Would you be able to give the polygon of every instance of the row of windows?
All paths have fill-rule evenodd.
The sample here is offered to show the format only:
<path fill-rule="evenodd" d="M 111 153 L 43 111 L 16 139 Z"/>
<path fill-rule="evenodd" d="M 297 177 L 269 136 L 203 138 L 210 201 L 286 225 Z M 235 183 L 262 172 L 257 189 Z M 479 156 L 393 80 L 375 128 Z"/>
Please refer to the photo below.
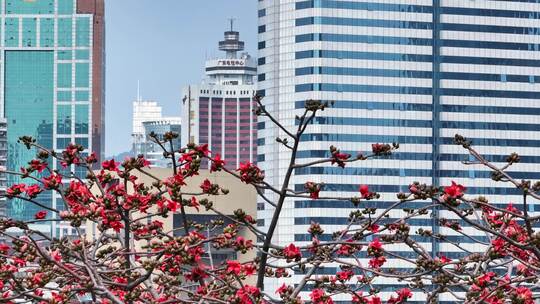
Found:
<path fill-rule="evenodd" d="M 72 141 L 71 138 L 63 138 L 59 137 L 58 139 L 57 137 L 57 149 L 64 149 L 71 143 L 73 143 L 73 139 Z M 79 144 L 83 146 L 86 150 L 89 146 L 89 139 L 86 137 L 76 137 L 75 140 L 75 144 Z"/>
<path fill-rule="evenodd" d="M 390 20 L 365 19 L 347 18 L 316 16 L 318 17 L 312 17 L 298 18 L 294 21 L 296 26 L 302 26 L 318 24 L 329 25 L 358 26 L 380 27 L 391 28 L 423 29 L 433 29 L 433 24 L 429 22 L 408 21 Z"/>
<path fill-rule="evenodd" d="M 325 0 L 311 0 L 307 1 L 301 1 L 296 3 L 296 9 L 321 8 L 359 10 L 382 11 L 414 12 L 419 13 L 433 13 L 433 7 L 431 6 L 412 5 L 402 4 L 378 3 L 365 2 L 347 1 Z M 440 7 L 439 14 L 466 15 L 479 16 L 506 17 L 515 18 L 540 19 L 540 12 L 519 11 L 492 9 L 486 9 L 466 7 Z"/>
<path fill-rule="evenodd" d="M 344 168 L 334 167 L 309 167 L 294 170 L 296 175 L 331 175 L 364 176 L 375 176 L 418 177 L 429 177 L 433 176 L 433 171 L 429 169 L 416 169 L 394 168 L 366 168 L 348 167 Z M 438 177 L 463 178 L 483 178 L 490 179 L 492 175 L 490 171 L 464 170 L 438 170 Z M 507 173 L 511 176 L 517 179 L 540 179 L 540 172 L 512 172 L 508 171 Z"/>
<path fill-rule="evenodd" d="M 476 242 L 470 239 L 460 235 L 458 236 L 454 235 L 445 236 L 445 239 L 451 242 L 462 243 L 477 243 L 478 241 L 487 243 L 491 242 L 487 236 L 475 236 Z M 313 237 L 309 234 L 295 234 L 295 242 L 311 242 Z M 425 237 L 418 235 L 410 235 L 410 238 L 415 241 L 418 242 L 430 243 L 432 239 L 431 237 Z M 323 242 L 328 242 L 333 240 L 333 234 L 323 234 L 318 236 L 318 239 Z M 362 258 L 362 253 L 367 254 L 367 251 L 363 251 L 359 254 L 356 255 Z M 418 257 L 418 253 L 412 252 L 416 257 Z"/>
<path fill-rule="evenodd" d="M 378 157 L 378 159 L 384 158 L 385 159 L 404 160 L 433 161 L 433 154 L 429 153 L 411 152 L 394 152 L 390 156 Z M 297 157 L 298 159 L 307 158 L 327 158 L 331 157 L 329 150 L 302 150 L 298 152 Z M 456 161 L 460 162 L 466 160 L 470 160 L 468 154 L 450 154 L 442 153 L 438 155 L 439 161 Z M 533 163 L 535 164 L 540 163 L 540 156 L 520 155 L 520 163 Z M 495 155 L 487 154 L 482 156 L 490 162 L 506 162 L 507 155 Z M 359 151 L 344 151 L 342 152 L 354 155 Z"/>
<path fill-rule="evenodd" d="M 370 118 L 348 117 L 315 117 L 313 121 L 314 124 L 325 125 L 339 125 L 362 126 L 402 127 L 421 128 L 432 128 L 432 120 L 418 120 L 396 119 Z M 540 131 L 540 124 L 508 123 L 485 122 L 477 121 L 440 121 L 440 128 L 458 129 L 462 130 L 466 129 L 479 130 L 477 129 L 494 130 L 506 130 L 529 131 Z M 297 120 L 295 124 L 299 124 Z"/>
<path fill-rule="evenodd" d="M 5 4 L 5 8 L 6 14 L 54 14 L 55 10 L 54 0 L 29 1 L 13 0 L 6 0 Z M 73 0 L 58 0 L 58 14 L 70 15 L 74 13 L 74 9 Z"/>
<path fill-rule="evenodd" d="M 319 199 L 317 200 L 299 200 L 294 202 L 295 208 L 299 209 L 314 208 L 321 208 L 350 209 L 354 207 L 350 200 L 327 200 Z M 370 201 L 361 201 L 361 208 L 372 208 L 387 209 L 395 205 L 396 201 L 385 201 L 374 200 Z M 422 201 L 406 202 L 399 205 L 399 208 L 419 209 L 424 207 L 430 202 L 426 200 L 427 201 Z M 499 203 L 495 201 L 491 203 L 491 204 L 500 208 L 505 208 L 508 202 Z M 534 212 L 540 211 L 540 204 L 529 204 L 529 207 L 534 207 Z M 408 192 L 408 186 L 401 186 L 402 192 Z M 519 204 L 513 206 L 520 209 L 522 209 Z"/>
<path fill-rule="evenodd" d="M 376 77 L 389 77 L 412 78 L 418 78 L 431 79 L 433 76 L 433 72 L 429 71 L 403 70 L 365 68 L 333 67 L 325 66 L 323 67 L 308 67 L 296 68 L 295 72 L 295 76 L 314 75 L 322 74 L 327 75 L 367 76 Z M 489 74 L 481 73 L 449 72 L 440 72 L 438 78 L 441 79 L 467 80 L 490 81 L 540 83 L 540 76 L 526 75 Z"/>
<path fill-rule="evenodd" d="M 302 34 L 296 36 L 295 41 L 297 43 L 316 41 L 338 42 L 355 43 L 391 44 L 405 45 L 432 46 L 432 39 L 423 38 L 405 37 L 380 36 L 368 35 L 337 34 L 329 33 L 312 33 L 310 34 Z M 451 40 L 441 39 L 440 45 L 444 47 L 480 48 L 494 49 L 517 50 L 540 51 L 540 44 L 530 43 L 517 43 L 507 42 L 485 41 L 461 40 Z"/>
<path fill-rule="evenodd" d="M 295 86 L 295 92 L 325 91 L 334 92 L 352 92 L 375 93 L 398 94 L 431 95 L 433 91 L 431 87 L 415 87 L 395 86 L 373 85 L 342 84 L 326 83 L 309 83 L 307 84 L 300 84 Z M 516 91 L 494 90 L 466 89 L 445 88 L 439 89 L 439 95 L 444 96 L 462 96 L 481 97 L 504 98 L 538 99 L 539 97 L 538 92 L 532 91 Z"/>
<path fill-rule="evenodd" d="M 58 38 L 57 45 L 61 47 L 70 47 L 74 46 L 83 47 L 90 47 L 90 19 L 87 17 L 79 17 L 75 19 L 75 42 L 72 38 L 72 29 L 73 18 L 58 18 Z M 37 46 L 37 18 L 23 18 L 21 28 L 18 18 L 5 18 L 5 45 L 8 47 L 19 47 L 19 29 L 22 29 L 22 40 L 21 42 L 23 47 L 33 47 Z M 50 47 L 54 46 L 54 27 L 55 19 L 51 18 L 42 18 L 40 21 L 40 45 L 43 47 Z"/>
<path fill-rule="evenodd" d="M 72 91 L 58 91 L 57 94 L 57 100 L 60 101 L 64 101 L 68 102 L 72 101 L 73 94 Z M 89 101 L 89 91 L 85 90 L 76 90 L 74 96 L 75 94 L 75 100 L 73 101 Z"/>
<path fill-rule="evenodd" d="M 472 195 L 522 195 L 523 193 L 522 189 L 512 188 L 506 188 L 484 187 L 467 187 L 467 194 Z M 324 189 L 325 191 L 338 192 L 358 192 L 358 184 L 336 184 L 326 183 Z M 396 185 L 369 185 L 370 190 L 380 193 L 398 193 L 404 190 L 402 186 Z M 304 184 L 295 184 L 295 191 L 302 192 L 300 191 L 305 191 Z"/>
<path fill-rule="evenodd" d="M 357 101 L 340 100 L 334 101 L 333 108 L 350 109 L 386 110 L 415 111 L 433 111 L 433 108 L 431 104 L 405 103 L 395 102 Z M 464 105 L 440 105 L 441 112 L 475 113 L 503 114 L 522 115 L 540 115 L 540 108 L 501 106 L 486 106 Z M 305 106 L 305 101 L 298 101 L 294 103 L 296 109 L 303 109 Z"/>
<path fill-rule="evenodd" d="M 402 12 L 432 13 L 433 10 L 431 6 L 412 5 L 400 4 L 392 4 L 378 3 L 362 2 L 346 1 L 324 0 L 309 0 L 307 1 L 301 1 L 296 3 L 296 10 L 306 9 L 311 8 L 321 8 L 344 9 L 369 10 L 397 11 Z"/>
<path fill-rule="evenodd" d="M 88 60 L 90 55 L 88 49 L 78 49 L 76 50 L 75 51 L 75 58 L 73 58 L 73 54 L 72 50 L 62 50 L 57 52 L 57 56 L 58 60 L 66 60 L 71 61 L 72 59 L 79 60 Z"/>
<path fill-rule="evenodd" d="M 338 134 L 318 133 L 313 133 L 311 134 L 305 134 L 300 138 L 304 141 L 320 141 L 343 142 L 366 142 L 370 143 L 377 142 L 394 142 L 404 144 L 433 144 L 433 137 L 417 136 L 401 136 L 379 135 L 357 134 L 346 134 L 342 133 Z M 469 138 L 475 145 L 484 146 L 494 146 L 499 147 L 503 146 L 528 147 L 540 147 L 540 140 L 524 139 L 508 139 L 486 138 Z M 449 145 L 453 145 L 453 138 L 445 137 L 438 138 L 440 144 Z"/>
<path fill-rule="evenodd" d="M 350 220 L 348 217 L 296 217 L 294 220 L 295 225 L 310 225 L 312 221 L 318 223 L 322 225 L 347 225 Z M 434 223 L 432 219 L 418 218 L 412 218 L 414 219 L 409 219 L 405 222 L 412 226 L 430 226 Z M 394 223 L 400 220 L 400 218 L 383 218 L 378 221 L 379 226 Z M 460 226 L 465 227 L 470 227 L 471 225 L 467 222 L 461 219 L 455 220 Z M 536 222 L 532 224 L 535 228 L 540 227 L 540 222 Z M 469 219 L 474 223 L 478 223 L 478 221 L 474 219 Z"/>
<path fill-rule="evenodd" d="M 303 34 L 295 36 L 295 42 L 298 43 L 316 41 L 341 42 L 356 43 L 392 44 L 409 45 L 432 46 L 432 39 L 420 38 L 398 37 L 386 36 L 364 35 L 337 34 L 327 33 L 312 33 L 310 34 Z"/>
<path fill-rule="evenodd" d="M 384 53 L 349 51 L 321 50 L 297 51 L 295 57 L 296 59 L 319 58 L 342 59 L 380 60 L 389 61 L 422 62 L 433 62 L 433 56 L 428 55 L 393 53 Z M 440 56 L 438 58 L 438 62 L 443 63 L 471 64 L 486 65 L 522 66 L 533 67 L 540 67 L 540 60 L 524 59 L 495 58 L 483 57 Z"/>
<path fill-rule="evenodd" d="M 399 94 L 430 95 L 432 95 L 432 87 L 412 87 L 394 86 L 372 85 L 343 84 L 321 83 L 308 83 L 306 84 L 299 84 L 295 86 L 295 92 L 325 91 L 338 92 L 357 92 L 376 93 Z"/>
<path fill-rule="evenodd" d="M 302 26 L 318 24 L 325 25 L 354 26 L 378 27 L 389 28 L 418 29 L 433 29 L 433 23 L 431 22 L 408 21 L 392 20 L 366 19 L 347 18 L 319 16 L 315 17 L 298 18 L 295 22 L 296 26 Z M 439 30 L 456 31 L 477 32 L 496 33 L 521 34 L 540 35 L 540 28 L 490 25 L 467 24 L 451 23 L 440 23 Z"/>

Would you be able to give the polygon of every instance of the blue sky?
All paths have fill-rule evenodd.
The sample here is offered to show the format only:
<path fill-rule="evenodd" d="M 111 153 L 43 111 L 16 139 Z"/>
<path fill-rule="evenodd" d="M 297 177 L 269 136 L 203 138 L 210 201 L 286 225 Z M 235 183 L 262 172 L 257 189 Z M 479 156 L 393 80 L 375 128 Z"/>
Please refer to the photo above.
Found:
<path fill-rule="evenodd" d="M 137 81 L 141 82 L 141 94 L 143 98 L 157 101 L 163 106 L 165 115 L 171 116 L 180 114 L 181 87 L 191 83 L 198 83 L 202 78 L 205 58 L 218 56 L 217 44 L 223 37 L 223 33 L 228 27 L 228 18 L 235 17 L 235 29 L 240 31 L 241 37 L 247 44 L 247 50 L 256 57 L 257 21 L 257 0 L 112 0 L 106 2 L 106 133 L 106 155 L 109 156 L 130 150 L 131 117 L 132 113 L 131 104 L 136 97 Z"/>

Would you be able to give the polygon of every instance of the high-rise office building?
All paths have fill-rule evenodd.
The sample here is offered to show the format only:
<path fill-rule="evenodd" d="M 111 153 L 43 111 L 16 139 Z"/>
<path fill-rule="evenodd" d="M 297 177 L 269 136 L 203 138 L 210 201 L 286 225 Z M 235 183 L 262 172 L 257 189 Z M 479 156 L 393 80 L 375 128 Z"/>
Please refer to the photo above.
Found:
<path fill-rule="evenodd" d="M 364 204 L 383 209 L 396 200 L 395 193 L 408 190 L 408 185 L 414 181 L 447 186 L 452 180 L 467 185 L 469 195 L 486 195 L 493 203 L 503 204 L 520 199 L 518 189 L 490 181 L 490 173 L 480 166 L 463 166 L 460 161 L 469 160 L 466 150 L 452 144 L 454 134 L 459 133 L 469 138 L 490 161 L 502 163 L 510 152 L 520 152 L 522 162 L 511 169 L 517 178 L 538 179 L 540 166 L 540 142 L 537 137 L 540 126 L 540 3 L 535 1 L 440 0 L 259 0 L 259 31 L 258 88 L 265 97 L 263 103 L 286 127 L 294 128 L 296 114 L 301 113 L 305 100 L 312 99 L 335 102 L 333 107 L 321 113 L 304 135 L 298 161 L 306 162 L 314 158 L 329 156 L 329 145 L 334 145 L 355 155 L 360 151 L 370 151 L 371 142 L 400 143 L 399 151 L 387 159 L 364 161 L 349 165 L 344 169 L 324 165 L 296 171 L 290 187 L 302 191 L 305 181 L 325 182 L 324 191 L 343 196 L 356 196 L 359 184 L 366 184 L 382 195 L 380 200 Z M 328 234 L 345 225 L 352 206 L 349 202 L 290 200 L 286 204 L 273 240 L 282 245 L 311 241 L 307 231 L 311 221 L 320 222 Z M 285 156 L 289 151 L 274 140 L 285 135 L 264 118 L 259 123 L 259 163 L 271 183 L 280 183 L 289 161 Z M 420 226 L 450 234 L 449 240 L 459 242 L 464 248 L 475 250 L 469 240 L 448 229 L 439 227 L 437 219 L 426 217 L 410 228 L 413 233 Z M 463 256 L 460 250 L 449 243 L 438 243 L 415 236 L 433 255 L 442 254 L 453 259 Z M 265 228 L 269 225 L 273 207 L 260 201 L 258 217 Z M 388 279 L 375 282 L 375 287 L 389 293 L 404 283 Z M 406 257 L 416 257 L 407 247 L 392 246 L 393 251 Z M 389 257 L 387 267 L 406 268 L 406 263 Z M 486 237 L 463 223 L 463 232 L 482 239 Z M 268 280 L 265 287 L 272 291 L 278 287 L 276 280 Z M 399 218 L 402 214 L 398 210 L 391 212 L 391 219 Z M 455 302 L 451 295 L 445 296 L 440 301 Z M 423 302 L 420 295 L 415 295 L 414 301 Z M 531 211 L 538 211 L 540 206 L 531 205 Z M 347 296 L 336 300 L 348 303 Z M 441 217 L 452 218 L 449 214 L 440 213 Z M 335 273 L 335 269 L 327 268 L 328 273 Z M 408 206 L 417 207 L 423 205 L 415 203 Z"/>
<path fill-rule="evenodd" d="M 182 143 L 208 144 L 212 152 L 219 153 L 227 162 L 227 168 L 237 168 L 240 162 L 256 162 L 257 131 L 256 118 L 253 112 L 255 103 L 253 99 L 256 88 L 254 81 L 256 74 L 256 62 L 246 53 L 242 53 L 239 58 L 237 53 L 244 50 L 244 42 L 240 40 L 239 32 L 233 31 L 231 23 L 231 30 L 225 33 L 225 39 L 219 43 L 219 49 L 226 52 L 225 58 L 207 60 L 206 65 L 206 77 L 200 85 L 190 86 L 184 89 L 183 110 L 182 119 L 185 124 L 182 130 Z M 207 168 L 209 163 L 203 163 L 202 167 Z"/>
<path fill-rule="evenodd" d="M 16 141 L 20 136 L 27 135 L 34 137 L 42 145 L 50 149 L 61 150 L 70 143 L 83 144 L 86 153 L 93 151 L 99 156 L 103 156 L 104 128 L 104 18 L 104 0 L 0 0 L 1 33 L 0 46 L 0 84 L 3 88 L 0 92 L 0 116 L 7 119 L 8 170 L 17 171 L 35 156 L 35 151 L 30 151 Z M 39 208 L 19 200 L 12 200 L 8 206 L 8 215 L 18 219 L 31 219 Z M 62 207 L 60 198 L 48 192 L 40 195 L 40 202 L 48 206 Z M 18 182 L 17 178 L 9 175 L 8 184 Z M 54 234 L 57 228 L 54 221 L 51 228 L 45 228 Z M 52 168 L 61 169 L 59 164 L 53 162 Z M 85 172 L 75 172 L 79 175 L 85 177 Z"/>
<path fill-rule="evenodd" d="M 162 107 L 157 104 L 159 103 L 152 101 L 143 101 L 138 95 L 137 101 L 133 102 L 132 130 L 132 150 L 135 155 L 144 154 L 146 141 L 146 135 L 143 123 L 146 121 L 153 121 L 158 120 L 162 118 Z"/>
<path fill-rule="evenodd" d="M 143 155 L 146 159 L 150 161 L 152 167 L 167 167 L 172 166 L 170 159 L 165 159 L 163 155 L 163 151 L 161 147 L 153 142 L 149 136 L 150 132 L 154 132 L 160 140 L 163 140 L 163 135 L 168 132 L 178 133 L 179 137 L 173 141 L 173 146 L 178 150 L 181 146 L 181 117 L 162 117 L 162 108 L 157 102 L 151 101 L 143 101 L 138 92 L 137 101 L 133 102 L 132 133 L 132 153 L 135 155 Z"/>
<path fill-rule="evenodd" d="M 149 162 L 151 167 L 158 167 L 163 168 L 168 167 L 172 167 L 172 159 L 164 157 L 163 148 L 152 140 L 149 136 L 150 134 L 154 133 L 160 141 L 164 141 L 164 135 L 169 132 L 172 132 L 178 134 L 177 138 L 172 140 L 173 149 L 177 150 L 181 148 L 181 117 L 164 117 L 157 120 L 144 121 L 143 124 L 145 136 L 145 142 L 142 153 Z M 165 147 L 170 151 L 170 147 L 168 143 Z"/>

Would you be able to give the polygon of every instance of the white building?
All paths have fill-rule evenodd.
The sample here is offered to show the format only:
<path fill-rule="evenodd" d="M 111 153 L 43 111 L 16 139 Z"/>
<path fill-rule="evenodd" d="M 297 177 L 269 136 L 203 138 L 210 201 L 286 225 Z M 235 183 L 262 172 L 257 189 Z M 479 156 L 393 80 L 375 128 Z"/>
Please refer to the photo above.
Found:
<path fill-rule="evenodd" d="M 469 158 L 465 150 L 452 144 L 454 133 L 459 133 L 469 138 L 489 160 L 502 163 L 510 152 L 520 152 L 522 162 L 511 169 L 517 178 L 538 180 L 540 176 L 540 141 L 537 134 L 540 128 L 540 3 L 534 1 L 441 0 L 259 0 L 259 44 L 258 89 L 265 96 L 264 105 L 286 126 L 294 128 L 296 115 L 302 112 L 304 101 L 310 99 L 336 102 L 334 107 L 325 111 L 306 132 L 299 156 L 300 163 L 328 155 L 329 146 L 334 145 L 355 155 L 359 151 L 370 151 L 371 142 L 400 142 L 400 151 L 389 159 L 371 160 L 348 166 L 344 169 L 326 166 L 297 171 L 290 187 L 302 191 L 305 181 L 324 182 L 327 194 L 356 196 L 359 184 L 366 184 L 382 195 L 381 199 L 365 206 L 385 207 L 395 200 L 395 194 L 406 189 L 412 181 L 448 186 L 452 180 L 467 185 L 469 194 L 482 194 L 495 203 L 505 204 L 512 200 L 521 202 L 518 190 L 506 184 L 491 182 L 490 173 L 481 167 L 464 167 L 460 162 Z M 281 245 L 311 241 L 307 231 L 311 221 L 319 222 L 328 234 L 343 226 L 352 208 L 349 202 L 312 201 L 292 200 L 285 203 L 274 240 Z M 261 119 L 259 133 L 259 164 L 272 184 L 279 184 L 290 161 L 285 156 L 289 151 L 274 140 L 285 135 L 265 119 Z M 475 250 L 469 240 L 440 227 L 437 220 L 427 218 L 417 221 L 411 232 L 421 226 L 446 233 L 466 248 Z M 455 260 L 463 254 L 448 243 L 439 244 L 417 238 L 433 255 L 442 254 Z M 260 201 L 258 217 L 267 229 L 273 211 L 271 206 Z M 403 283 L 392 280 L 375 283 L 384 292 L 393 291 Z M 265 287 L 272 293 L 281 282 L 267 280 Z M 415 257 L 407 248 L 395 248 L 395 252 L 404 256 Z M 481 239 L 485 237 L 462 223 L 464 231 Z M 403 268 L 407 265 L 390 258 L 388 267 Z M 455 303 L 451 297 L 442 297 L 441 302 Z M 390 215 L 394 220 L 402 215 L 396 211 Z M 424 303 L 420 295 L 415 295 L 414 301 Z M 529 211 L 538 211 L 540 206 L 534 204 Z M 349 303 L 348 298 L 341 298 L 342 303 Z M 325 269 L 334 274 L 336 269 Z"/>
<path fill-rule="evenodd" d="M 136 155 L 145 153 L 142 146 L 146 141 L 146 137 L 144 128 L 143 123 L 146 121 L 151 121 L 160 120 L 162 117 L 162 107 L 157 104 L 159 103 L 152 101 L 143 101 L 139 96 L 136 101 L 133 102 L 132 132 L 132 150 Z"/>
<path fill-rule="evenodd" d="M 144 149 L 141 152 L 150 163 L 150 167 L 172 167 L 172 162 L 170 158 L 166 159 L 163 154 L 163 148 L 149 138 L 150 133 L 154 133 L 160 141 L 163 141 L 163 136 L 168 132 L 173 132 L 179 135 L 179 137 L 172 141 L 174 149 L 177 150 L 181 148 L 181 117 L 164 117 L 160 119 L 144 121 L 143 124 L 145 134 L 143 143 L 140 148 Z M 170 149 L 169 145 L 166 145 L 167 149 Z"/>
<path fill-rule="evenodd" d="M 183 90 L 183 105 L 182 118 L 185 124 L 183 128 L 182 141 L 183 145 L 189 143 L 208 144 L 212 152 L 219 153 L 227 162 L 228 167 L 237 168 L 238 164 L 245 161 L 256 162 L 256 135 L 257 131 L 256 117 L 253 113 L 254 105 L 253 97 L 256 90 L 254 79 L 256 75 L 256 62 L 246 53 L 242 53 L 239 58 L 236 54 L 244 49 L 244 42 L 239 40 L 239 32 L 233 31 L 231 25 L 231 30 L 226 32 L 224 41 L 219 42 L 219 49 L 226 52 L 225 58 L 207 60 L 205 70 L 205 78 L 200 85 L 189 86 Z M 204 169 L 208 164 L 203 164 Z"/>

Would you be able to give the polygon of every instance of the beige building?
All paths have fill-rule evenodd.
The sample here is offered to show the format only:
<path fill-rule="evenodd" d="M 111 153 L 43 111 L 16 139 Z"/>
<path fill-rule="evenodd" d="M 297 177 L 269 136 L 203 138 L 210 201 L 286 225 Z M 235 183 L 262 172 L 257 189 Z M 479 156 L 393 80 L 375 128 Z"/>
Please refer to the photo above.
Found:
<path fill-rule="evenodd" d="M 227 195 L 211 196 L 198 196 L 198 199 L 207 198 L 212 201 L 215 208 L 220 212 L 227 215 L 232 215 L 236 209 L 242 209 L 248 214 L 255 218 L 256 214 L 256 192 L 254 188 L 241 182 L 234 177 L 224 172 L 217 172 L 211 173 L 207 170 L 201 170 L 199 175 L 186 179 L 186 186 L 183 187 L 183 192 L 188 193 L 202 193 L 200 186 L 205 179 L 210 180 L 213 184 L 217 184 L 221 187 L 230 191 Z M 205 258 L 209 259 L 208 263 L 217 267 L 224 261 L 229 260 L 249 261 L 255 257 L 254 249 L 246 254 L 237 253 L 230 250 L 217 250 L 209 245 L 207 254 Z M 180 235 L 185 230 L 176 228 L 181 228 L 183 224 L 182 217 L 179 210 L 176 214 L 167 218 L 157 217 L 150 218 L 150 221 L 154 220 L 158 220 L 164 223 L 164 232 L 169 232 L 175 230 L 175 234 Z M 188 216 L 188 220 L 194 220 L 199 223 L 205 223 L 217 218 L 223 218 L 212 211 L 207 211 L 201 205 L 199 213 L 195 208 L 189 207 L 185 209 Z M 145 170 L 162 181 L 173 175 L 172 169 L 168 168 L 153 168 Z M 96 223 L 87 223 L 87 239 L 93 239 L 100 232 L 96 228 Z M 139 172 L 133 172 L 140 179 L 138 181 L 150 186 L 155 180 Z M 255 245 L 256 240 L 255 235 L 244 228 L 240 233 L 244 238 L 252 240 Z M 139 248 L 143 244 L 138 241 Z"/>

